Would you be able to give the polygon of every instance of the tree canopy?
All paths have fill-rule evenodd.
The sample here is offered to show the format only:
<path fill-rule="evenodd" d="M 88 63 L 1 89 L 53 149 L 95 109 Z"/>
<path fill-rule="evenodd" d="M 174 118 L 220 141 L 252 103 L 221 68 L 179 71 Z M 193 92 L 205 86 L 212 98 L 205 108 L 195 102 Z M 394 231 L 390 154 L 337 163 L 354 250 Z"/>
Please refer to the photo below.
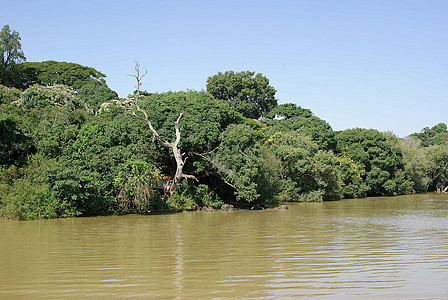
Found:
<path fill-rule="evenodd" d="M 105 79 L 106 75 L 91 67 L 83 66 L 76 63 L 51 61 L 37 62 L 27 62 L 17 65 L 17 72 L 20 77 L 20 82 L 16 82 L 16 87 L 18 88 L 25 89 L 35 84 L 46 86 L 50 85 L 61 84 L 71 87 L 75 89 L 79 89 L 83 86 L 89 84 L 105 85 Z"/>
<path fill-rule="evenodd" d="M 126 99 L 118 99 L 117 94 L 104 84 L 101 77 L 82 79 L 76 73 L 67 72 L 65 83 L 74 84 L 78 87 L 41 81 L 22 90 L 0 86 L 0 215 L 10 218 L 25 219 L 139 213 L 143 214 L 156 210 L 192 210 L 202 206 L 220 207 L 224 203 L 241 207 L 272 206 L 288 201 L 298 202 L 336 200 L 340 198 L 407 194 L 416 191 L 448 191 L 448 146 L 446 142 L 447 126 L 443 122 L 401 140 L 390 133 L 370 129 L 356 128 L 335 132 L 327 122 L 314 115 L 310 110 L 291 103 L 273 105 L 262 113 L 258 107 L 255 111 L 263 118 L 256 119 L 234 106 L 239 103 L 220 98 L 209 92 L 186 91 L 159 93 L 137 92 Z M 236 96 L 257 91 L 239 90 L 237 83 L 224 88 Z M 175 177 L 195 180 L 180 180 L 173 185 Z M 36 63 L 45 69 L 52 64 Z M 246 74 L 252 81 L 254 73 Z M 67 68 L 79 68 L 69 64 Z"/>
<path fill-rule="evenodd" d="M 398 145 L 398 139 L 394 136 L 383 133 L 373 129 L 366 129 L 357 128 L 353 129 L 348 129 L 337 133 L 335 137 L 336 143 L 336 152 L 347 156 L 355 162 L 359 163 L 363 170 L 363 179 L 367 187 L 367 195 L 372 196 L 406 194 L 411 192 L 413 187 L 412 183 L 405 174 L 402 151 Z"/>
<path fill-rule="evenodd" d="M 112 90 L 104 84 L 100 84 L 96 82 L 91 82 L 84 85 L 77 90 L 77 96 L 80 100 L 86 104 L 88 108 L 94 112 L 98 111 L 102 103 L 104 103 L 113 99 L 118 99 L 118 94 Z"/>
<path fill-rule="evenodd" d="M 276 89 L 269 85 L 269 79 L 264 76 L 260 73 L 255 74 L 255 72 L 245 71 L 239 72 L 227 71 L 224 73 L 220 72 L 217 74 L 208 78 L 206 85 L 207 92 L 214 96 L 216 98 L 222 100 L 227 101 L 233 109 L 239 112 L 245 117 L 256 119 L 266 114 L 277 105 L 277 101 L 275 98 Z"/>
<path fill-rule="evenodd" d="M 25 60 L 25 56 L 21 48 L 21 40 L 20 36 L 18 32 L 10 29 L 9 25 L 4 25 L 0 33 L 0 85 L 10 86 L 11 84 L 13 74 L 11 72 L 15 65 Z"/>
<path fill-rule="evenodd" d="M 411 134 L 411 136 L 415 137 L 421 141 L 423 147 L 427 147 L 433 145 L 444 145 L 448 144 L 448 134 L 447 125 L 444 123 L 439 123 L 432 127 L 433 128 L 426 127 L 421 130 L 421 132 Z"/>

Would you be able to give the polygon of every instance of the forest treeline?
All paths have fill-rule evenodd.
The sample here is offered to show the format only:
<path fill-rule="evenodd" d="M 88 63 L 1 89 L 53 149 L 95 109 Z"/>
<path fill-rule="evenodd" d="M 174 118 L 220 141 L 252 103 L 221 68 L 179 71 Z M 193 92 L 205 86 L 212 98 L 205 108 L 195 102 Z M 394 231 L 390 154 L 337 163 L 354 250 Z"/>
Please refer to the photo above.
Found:
<path fill-rule="evenodd" d="M 396 195 L 447 189 L 448 145 L 448 125 L 441 123 L 404 138 L 399 138 L 390 132 L 358 128 L 334 132 L 330 125 L 307 109 L 291 103 L 277 105 L 276 90 L 262 74 L 248 71 L 219 73 L 208 78 L 205 91 L 189 91 L 154 93 L 139 90 L 122 100 L 106 85 L 104 74 L 92 68 L 73 63 L 51 61 L 41 62 L 25 62 L 18 33 L 5 24 L 0 35 L 2 57 L 0 70 L 0 215 L 7 218 L 24 219 L 103 215 L 171 210 L 192 210 L 202 206 L 219 207 L 226 203 L 246 208 L 261 203 L 274 206 L 291 201 L 318 201 L 371 196 Z M 172 149 L 163 146 L 163 141 L 172 142 L 177 139 L 184 173 L 190 175 L 168 193 L 179 164 L 175 159 Z M 158 135 L 150 130 L 144 113 Z"/>

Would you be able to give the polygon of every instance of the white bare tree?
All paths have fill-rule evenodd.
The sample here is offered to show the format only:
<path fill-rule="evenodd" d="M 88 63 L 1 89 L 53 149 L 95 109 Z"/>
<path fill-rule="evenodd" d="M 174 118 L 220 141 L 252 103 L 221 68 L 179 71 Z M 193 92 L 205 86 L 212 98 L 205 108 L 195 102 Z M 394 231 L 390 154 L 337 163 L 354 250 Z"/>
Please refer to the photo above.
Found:
<path fill-rule="evenodd" d="M 159 144 L 163 147 L 171 149 L 176 163 L 176 169 L 175 173 L 166 186 L 165 191 L 170 198 L 183 179 L 191 179 L 198 180 L 192 175 L 184 174 L 183 170 L 187 157 L 184 158 L 185 153 L 182 153 L 178 146 L 181 138 L 181 130 L 179 127 L 179 121 L 186 112 L 181 112 L 174 123 L 175 135 L 175 139 L 173 142 L 169 142 L 162 139 L 152 124 L 146 111 L 139 106 L 140 94 L 140 89 L 143 77 L 147 74 L 147 70 L 143 73 L 140 72 L 140 67 L 138 63 L 136 63 L 135 68 L 136 75 L 128 75 L 135 78 L 137 83 L 136 86 L 137 89 L 134 98 L 123 102 L 119 102 L 119 106 L 125 109 L 126 113 L 134 117 L 146 122 L 153 135 L 153 140 L 156 139 Z"/>

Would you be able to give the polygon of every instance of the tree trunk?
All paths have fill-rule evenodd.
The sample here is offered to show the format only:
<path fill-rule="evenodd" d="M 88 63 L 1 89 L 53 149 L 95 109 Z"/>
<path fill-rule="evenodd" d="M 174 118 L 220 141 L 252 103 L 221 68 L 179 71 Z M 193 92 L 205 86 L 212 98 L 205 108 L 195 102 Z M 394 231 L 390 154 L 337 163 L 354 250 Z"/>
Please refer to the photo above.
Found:
<path fill-rule="evenodd" d="M 186 159 L 187 158 L 183 159 L 182 154 L 178 146 L 181 136 L 181 131 L 179 127 L 179 122 L 181 118 L 185 112 L 181 112 L 178 118 L 175 122 L 175 130 L 176 138 L 174 142 L 169 142 L 162 140 L 158 133 L 154 128 L 147 114 L 144 110 L 139 107 L 138 103 L 140 95 L 139 92 L 141 84 L 141 79 L 145 76 L 147 72 L 140 76 L 140 69 L 137 63 L 135 68 L 136 72 L 136 75 L 128 75 L 136 78 L 137 84 L 137 89 L 134 100 L 131 105 L 120 105 L 132 116 L 145 121 L 153 134 L 153 137 L 157 139 L 158 143 L 163 147 L 171 149 L 176 162 L 176 171 L 170 183 L 169 189 L 166 191 L 171 198 L 173 194 L 178 187 L 182 179 L 186 179 L 188 178 L 196 180 L 195 176 L 186 174 L 183 173 L 183 168 L 185 164 Z M 143 116 L 137 114 L 136 111 L 142 114 Z"/>
<path fill-rule="evenodd" d="M 177 146 L 172 147 L 173 154 L 176 162 L 176 171 L 171 184 L 169 191 L 170 198 L 179 185 L 183 177 L 183 173 L 184 161 L 183 162 L 182 156 Z"/>

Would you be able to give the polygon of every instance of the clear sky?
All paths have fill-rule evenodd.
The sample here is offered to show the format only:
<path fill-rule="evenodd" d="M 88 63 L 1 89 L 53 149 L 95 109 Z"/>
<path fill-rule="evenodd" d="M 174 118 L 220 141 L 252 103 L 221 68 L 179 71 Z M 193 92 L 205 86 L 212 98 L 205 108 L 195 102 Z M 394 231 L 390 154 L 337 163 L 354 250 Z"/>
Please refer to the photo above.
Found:
<path fill-rule="evenodd" d="M 264 74 L 278 91 L 276 95 L 280 103 L 294 103 L 311 110 L 319 117 L 330 123 L 334 130 L 358 127 L 390 131 L 401 137 L 441 122 L 448 123 L 448 0 L 344 0 L 246 1 L 242 0 L 136 1 L 91 0 L 65 1 L 10 1 L 0 0 L 0 26 L 7 24 L 20 33 L 23 49 L 28 61 L 40 61 L 51 60 L 73 62 L 92 67 L 106 74 L 108 86 L 124 97 L 134 90 L 134 80 L 126 74 L 132 74 L 135 60 L 150 71 L 141 88 L 153 92 L 205 89 L 207 77 L 228 70 L 241 71 L 248 70 Z"/>

